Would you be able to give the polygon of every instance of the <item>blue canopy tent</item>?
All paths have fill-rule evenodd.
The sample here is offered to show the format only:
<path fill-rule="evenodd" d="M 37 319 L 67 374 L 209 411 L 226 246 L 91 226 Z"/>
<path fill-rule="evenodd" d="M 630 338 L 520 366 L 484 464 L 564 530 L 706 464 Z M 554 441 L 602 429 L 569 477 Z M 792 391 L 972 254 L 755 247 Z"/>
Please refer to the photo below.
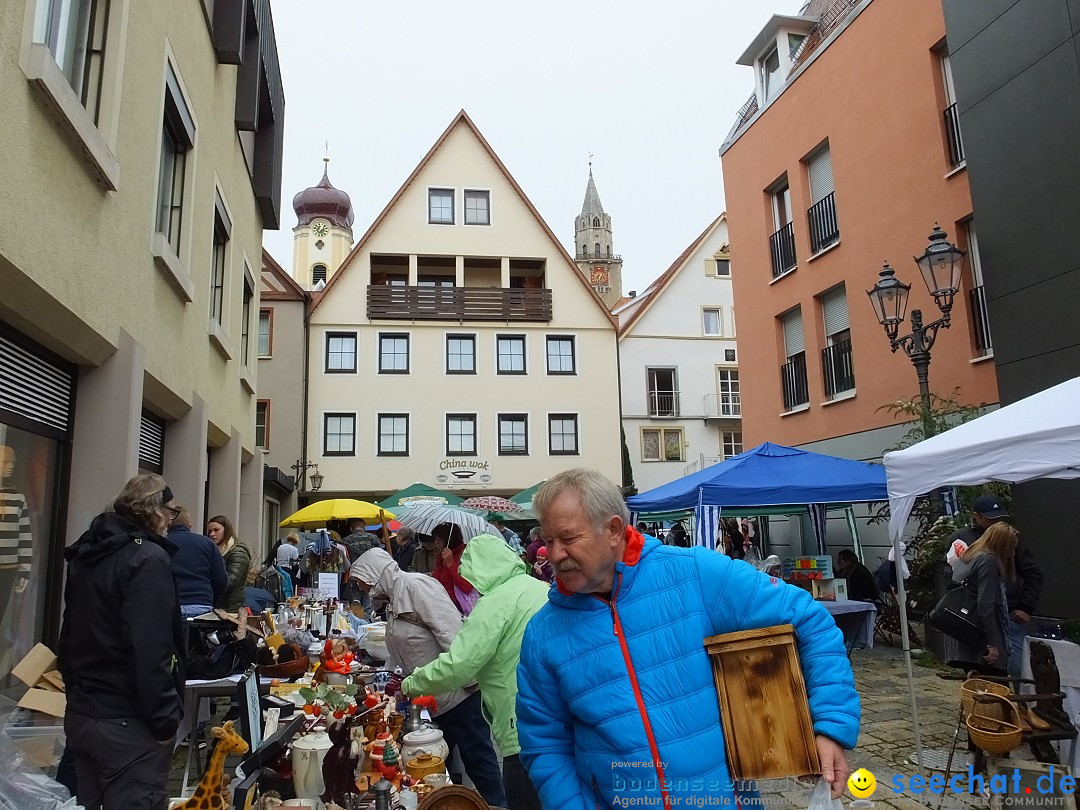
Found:
<path fill-rule="evenodd" d="M 717 526 L 722 508 L 739 508 L 791 506 L 793 512 L 808 509 L 814 527 L 820 553 L 825 553 L 825 513 L 830 505 L 849 505 L 856 502 L 887 501 L 888 497 L 885 469 L 882 465 L 839 458 L 766 442 L 737 456 L 628 499 L 629 509 L 638 514 L 684 510 L 695 510 L 695 542 L 715 549 Z"/>

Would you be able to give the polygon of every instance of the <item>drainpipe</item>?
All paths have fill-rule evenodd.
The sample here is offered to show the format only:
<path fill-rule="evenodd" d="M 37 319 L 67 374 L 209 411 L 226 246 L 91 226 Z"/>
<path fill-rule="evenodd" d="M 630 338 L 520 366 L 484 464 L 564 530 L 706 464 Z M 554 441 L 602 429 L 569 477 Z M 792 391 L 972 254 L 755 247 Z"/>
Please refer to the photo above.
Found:
<path fill-rule="evenodd" d="M 310 296 L 308 296 L 304 306 L 304 316 L 303 320 L 304 342 L 302 381 L 302 414 L 301 437 L 302 444 L 300 453 L 301 465 L 307 465 L 307 459 L 308 418 L 309 408 L 309 365 L 310 343 L 310 314 L 308 307 Z M 302 466 L 297 472 L 297 484 L 306 478 L 306 466 Z M 297 486 L 297 507 L 299 510 L 299 486 Z"/>

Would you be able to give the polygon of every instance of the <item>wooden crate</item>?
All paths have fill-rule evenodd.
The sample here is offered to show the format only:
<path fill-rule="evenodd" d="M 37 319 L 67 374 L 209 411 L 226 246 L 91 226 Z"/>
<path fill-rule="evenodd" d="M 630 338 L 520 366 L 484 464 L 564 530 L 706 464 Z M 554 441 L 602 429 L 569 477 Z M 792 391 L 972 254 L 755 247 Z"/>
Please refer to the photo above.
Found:
<path fill-rule="evenodd" d="M 779 778 L 820 774 L 820 766 L 809 709 L 806 689 L 798 657 L 793 628 L 790 624 L 707 637 L 703 642 L 711 659 L 718 696 L 729 769 L 733 778 L 739 780 Z"/>

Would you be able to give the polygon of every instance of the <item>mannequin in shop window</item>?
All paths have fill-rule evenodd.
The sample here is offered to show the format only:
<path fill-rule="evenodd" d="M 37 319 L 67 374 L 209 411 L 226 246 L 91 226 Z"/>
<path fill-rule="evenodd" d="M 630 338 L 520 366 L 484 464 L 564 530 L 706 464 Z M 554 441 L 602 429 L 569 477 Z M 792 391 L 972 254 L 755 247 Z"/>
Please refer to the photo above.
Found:
<path fill-rule="evenodd" d="M 0 445 L 0 627 L 7 628 L 3 635 L 13 634 L 16 621 L 15 608 L 27 588 L 31 571 L 32 551 L 32 538 L 28 508 L 25 496 L 14 488 L 14 475 L 16 460 L 15 449 L 5 445 Z M 0 659 L 4 673 L 10 670 L 13 662 L 6 660 L 10 654 L 6 641 L 0 640 Z"/>

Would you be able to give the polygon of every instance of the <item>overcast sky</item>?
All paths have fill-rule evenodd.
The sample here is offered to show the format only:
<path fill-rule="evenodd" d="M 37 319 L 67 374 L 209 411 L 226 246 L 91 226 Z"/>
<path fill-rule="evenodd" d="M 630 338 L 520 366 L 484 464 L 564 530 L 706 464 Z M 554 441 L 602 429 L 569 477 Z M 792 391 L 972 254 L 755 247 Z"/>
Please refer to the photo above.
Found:
<path fill-rule="evenodd" d="M 573 250 L 573 221 L 583 202 L 590 152 L 601 201 L 613 220 L 615 250 L 624 258 L 624 290 L 644 290 L 725 207 L 719 147 L 753 88 L 753 70 L 734 63 L 772 14 L 797 14 L 803 0 L 575 0 L 542 0 L 528 4 L 504 0 L 389 0 L 272 0 L 286 99 L 281 231 L 265 233 L 265 248 L 289 270 L 292 262 L 293 195 L 321 178 L 324 143 L 329 142 L 331 182 L 351 195 L 355 212 L 354 236 L 358 240 L 455 115 L 464 107 L 564 245 Z"/>

